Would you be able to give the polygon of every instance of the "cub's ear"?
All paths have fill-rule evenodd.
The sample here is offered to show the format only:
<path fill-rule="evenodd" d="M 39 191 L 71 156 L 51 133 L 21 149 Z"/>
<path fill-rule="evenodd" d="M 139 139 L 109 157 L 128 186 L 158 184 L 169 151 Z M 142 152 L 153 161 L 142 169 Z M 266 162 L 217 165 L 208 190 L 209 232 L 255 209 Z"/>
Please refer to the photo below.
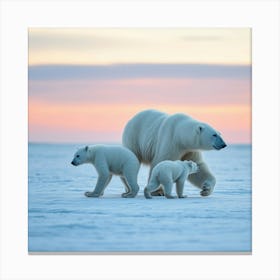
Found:
<path fill-rule="evenodd" d="M 191 169 L 193 165 L 193 162 L 191 161 L 189 161 L 188 164 Z"/>
<path fill-rule="evenodd" d="M 197 128 L 196 130 L 199 135 L 201 133 L 203 129 L 203 125 L 199 124 L 198 123 Z"/>
<path fill-rule="evenodd" d="M 85 149 L 86 153 L 88 150 L 88 146 L 86 146 Z"/>

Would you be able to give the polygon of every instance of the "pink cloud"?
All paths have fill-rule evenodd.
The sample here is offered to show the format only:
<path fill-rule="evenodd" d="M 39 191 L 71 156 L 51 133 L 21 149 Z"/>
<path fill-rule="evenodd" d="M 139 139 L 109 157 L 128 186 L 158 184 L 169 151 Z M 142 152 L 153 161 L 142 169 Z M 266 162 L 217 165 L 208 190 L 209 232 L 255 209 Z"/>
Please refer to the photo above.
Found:
<path fill-rule="evenodd" d="M 29 141 L 68 142 L 121 142 L 121 135 L 126 122 L 139 111 L 151 108 L 157 109 L 171 114 L 181 112 L 192 116 L 197 119 L 208 123 L 220 131 L 224 136 L 227 142 L 236 143 L 249 143 L 251 139 L 251 81 L 246 79 L 210 78 L 136 78 L 138 79 L 84 80 L 29 80 Z"/>
<path fill-rule="evenodd" d="M 251 88 L 250 80 L 242 79 L 187 79 L 161 78 L 163 79 L 142 79 L 120 80 L 88 80 L 38 81 L 29 81 L 29 95 L 30 99 L 63 104 L 78 104 L 88 102 L 94 103 L 131 104 L 137 104 L 145 102 L 152 105 L 163 104 L 190 104 L 199 105 L 230 104 L 250 104 Z"/>

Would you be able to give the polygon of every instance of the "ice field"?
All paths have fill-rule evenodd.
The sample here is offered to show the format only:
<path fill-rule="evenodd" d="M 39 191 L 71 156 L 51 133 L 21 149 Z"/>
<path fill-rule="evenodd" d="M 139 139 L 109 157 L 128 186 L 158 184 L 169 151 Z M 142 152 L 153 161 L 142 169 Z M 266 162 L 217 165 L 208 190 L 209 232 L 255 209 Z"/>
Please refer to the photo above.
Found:
<path fill-rule="evenodd" d="M 136 198 L 130 199 L 121 198 L 121 193 L 125 191 L 121 181 L 118 177 L 113 177 L 102 198 L 88 198 L 84 196 L 84 191 L 92 191 L 97 180 L 97 175 L 92 165 L 82 165 L 76 168 L 70 164 L 73 155 L 81 145 L 63 144 L 29 144 L 28 219 L 28 248 L 30 252 L 160 252 L 251 252 L 251 145 L 229 145 L 224 150 L 204 152 L 204 157 L 217 180 L 216 186 L 212 195 L 208 197 L 199 196 L 199 190 L 186 181 L 184 192 L 189 197 L 184 199 L 167 199 L 163 197 L 156 197 L 147 201 L 142 194 L 147 181 L 148 167 L 141 167 L 138 177 L 140 190 Z"/>

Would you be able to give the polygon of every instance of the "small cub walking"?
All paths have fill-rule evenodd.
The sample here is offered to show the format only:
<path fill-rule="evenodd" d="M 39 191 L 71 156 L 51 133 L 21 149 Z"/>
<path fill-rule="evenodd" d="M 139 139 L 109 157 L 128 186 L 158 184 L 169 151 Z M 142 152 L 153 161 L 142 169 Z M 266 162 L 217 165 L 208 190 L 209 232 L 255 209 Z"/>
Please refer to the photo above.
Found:
<path fill-rule="evenodd" d="M 88 197 L 98 197 L 103 195 L 104 190 L 109 183 L 113 175 L 119 175 L 126 188 L 126 192 L 122 194 L 122 197 L 127 198 L 131 198 L 136 196 L 139 190 L 139 187 L 137 183 L 137 176 L 140 168 L 140 164 L 137 158 L 130 150 L 126 148 L 121 146 L 101 145 L 95 145 L 89 147 L 87 146 L 78 150 L 75 154 L 71 164 L 75 166 L 82 165 L 80 164 L 90 163 L 94 165 L 99 176 L 97 182 L 96 186 L 93 192 L 87 192 L 84 194 Z"/>
<path fill-rule="evenodd" d="M 147 199 L 152 199 L 151 192 L 155 191 L 162 185 L 163 185 L 165 197 L 168 198 L 176 198 L 171 195 L 172 187 L 174 182 L 176 182 L 176 190 L 178 198 L 184 198 L 183 193 L 184 183 L 187 178 L 189 174 L 195 173 L 199 171 L 199 169 L 196 163 L 192 161 L 186 161 L 188 160 L 182 161 L 178 160 L 174 161 L 167 160 L 159 163 L 153 168 L 149 182 L 147 186 L 144 190 L 144 194 Z"/>

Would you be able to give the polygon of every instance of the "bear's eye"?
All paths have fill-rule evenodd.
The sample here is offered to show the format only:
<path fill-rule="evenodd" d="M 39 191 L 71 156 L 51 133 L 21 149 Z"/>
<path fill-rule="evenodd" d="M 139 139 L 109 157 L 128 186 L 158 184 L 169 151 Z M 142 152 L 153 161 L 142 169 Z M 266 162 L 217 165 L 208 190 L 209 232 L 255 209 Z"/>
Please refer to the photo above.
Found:
<path fill-rule="evenodd" d="M 79 155 L 75 156 L 78 158 L 81 156 Z"/>
<path fill-rule="evenodd" d="M 217 134 L 212 135 L 215 137 L 217 137 Z"/>

